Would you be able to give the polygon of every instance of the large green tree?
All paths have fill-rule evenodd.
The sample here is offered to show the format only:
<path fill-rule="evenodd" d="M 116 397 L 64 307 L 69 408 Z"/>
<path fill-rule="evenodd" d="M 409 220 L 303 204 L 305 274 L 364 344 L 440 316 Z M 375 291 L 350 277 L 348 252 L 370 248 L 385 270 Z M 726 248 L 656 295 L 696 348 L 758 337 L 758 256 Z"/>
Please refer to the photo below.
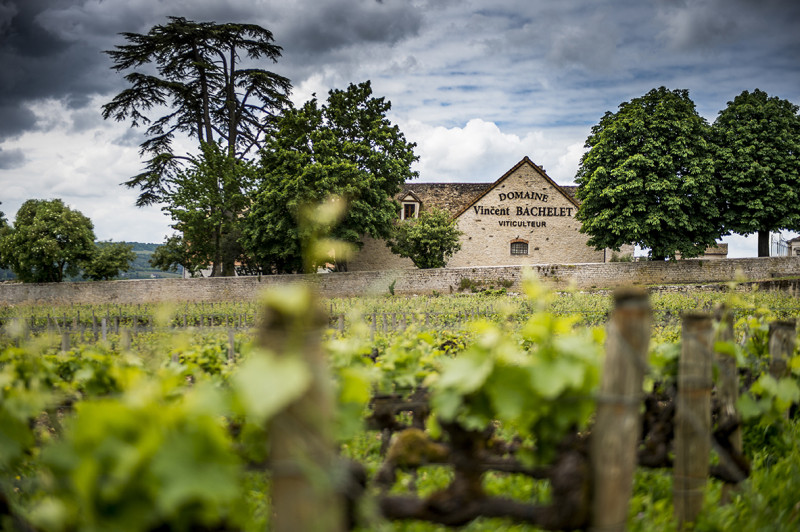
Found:
<path fill-rule="evenodd" d="M 96 280 L 109 280 L 118 277 L 120 273 L 128 271 L 133 263 L 136 259 L 136 253 L 133 252 L 133 245 L 122 242 L 113 242 L 109 241 L 96 243 L 94 250 L 89 260 L 83 262 L 83 277 L 87 279 Z"/>
<path fill-rule="evenodd" d="M 78 211 L 70 209 L 59 199 L 52 200 L 27 200 L 20 208 L 16 215 L 13 227 L 6 230 L 0 239 L 0 256 L 22 282 L 61 282 L 65 276 L 76 276 L 84 264 L 91 259 L 95 250 L 93 224 L 88 218 Z"/>
<path fill-rule="evenodd" d="M 131 85 L 103 107 L 103 118 L 131 122 L 132 126 L 145 126 L 146 139 L 141 145 L 141 152 L 147 159 L 144 171 L 123 183 L 128 187 L 141 189 L 136 205 L 143 206 L 163 202 L 180 210 L 187 193 L 186 177 L 206 173 L 211 165 L 218 169 L 219 156 L 205 168 L 200 168 L 199 161 L 206 161 L 207 146 L 218 146 L 229 168 L 218 176 L 219 189 L 237 187 L 238 191 L 215 196 L 213 208 L 227 218 L 226 226 L 233 226 L 240 213 L 236 204 L 224 201 L 242 194 L 245 184 L 237 180 L 237 163 L 257 153 L 275 117 L 287 105 L 291 84 L 287 78 L 259 67 L 259 60 L 278 61 L 282 48 L 274 44 L 272 32 L 253 24 L 194 22 L 181 17 L 170 17 L 167 24 L 154 26 L 147 34 L 122 33 L 128 43 L 106 52 L 113 60 L 113 70 L 127 73 L 125 78 Z M 213 275 L 233 275 L 233 260 L 219 264 L 221 244 L 229 235 L 203 231 L 189 226 L 185 220 L 176 220 L 182 231 L 192 231 L 192 246 L 203 247 L 216 246 Z M 184 135 L 195 140 L 200 148 L 200 156 L 174 152 L 173 145 L 176 135 Z M 197 203 L 210 201 L 211 195 L 194 199 Z M 200 213 L 192 219 L 200 221 Z"/>
<path fill-rule="evenodd" d="M 584 146 L 589 149 L 582 158 L 576 178 L 578 184 L 577 197 L 582 202 L 576 216 L 582 223 L 582 231 L 590 236 L 588 244 L 598 249 L 609 248 L 619 251 L 621 245 L 632 243 L 650 249 L 651 258 L 658 259 L 673 257 L 677 251 L 684 257 L 698 256 L 721 235 L 720 215 L 716 200 L 718 192 L 713 179 L 713 155 L 708 124 L 697 112 L 687 90 L 671 90 L 661 87 L 629 102 L 623 102 L 616 113 L 607 112 L 593 129 Z"/>
<path fill-rule="evenodd" d="M 165 243 L 156 248 L 151 256 L 150 263 L 151 266 L 165 271 L 177 272 L 180 266 L 192 277 L 204 266 L 203 261 L 199 260 L 188 243 L 184 241 L 181 234 L 175 234 L 166 238 Z"/>
<path fill-rule="evenodd" d="M 449 259 L 461 248 L 460 239 L 463 233 L 457 228 L 457 224 L 446 211 L 434 208 L 420 213 L 418 218 L 399 221 L 395 227 L 389 246 L 392 251 L 402 257 L 410 258 L 418 268 L 423 269 L 445 267 Z"/>
<path fill-rule="evenodd" d="M 314 98 L 300 108 L 286 112 L 278 122 L 274 135 L 270 137 L 262 152 L 259 188 L 247 217 L 242 240 L 248 255 L 253 257 L 266 272 L 303 272 L 302 243 L 308 240 L 297 220 L 303 207 L 322 203 L 334 195 L 347 203 L 346 215 L 330 233 L 332 238 L 359 245 L 363 234 L 382 239 L 389 238 L 399 205 L 393 199 L 405 181 L 418 175 L 410 166 L 417 158 L 413 151 L 415 144 L 408 142 L 402 132 L 386 118 L 391 102 L 372 96 L 371 83 L 352 84 L 345 90 L 330 90 L 327 102 L 320 107 Z M 346 269 L 346 262 L 335 258 L 337 268 Z"/>
<path fill-rule="evenodd" d="M 800 117 L 797 106 L 786 100 L 768 96 L 765 92 L 757 89 L 752 92 L 744 91 L 722 110 L 713 125 L 714 138 L 716 149 L 716 167 L 721 198 L 723 202 L 724 227 L 726 231 L 744 234 L 758 233 L 758 256 L 769 256 L 769 231 L 800 230 Z"/>
<path fill-rule="evenodd" d="M 182 245 L 189 247 L 183 255 L 191 254 L 196 269 L 213 265 L 211 276 L 233 276 L 235 263 L 245 261 L 239 241 L 241 215 L 249 206 L 251 199 L 250 195 L 254 190 L 254 165 L 240 159 L 232 159 L 217 143 L 202 143 L 200 156 L 192 158 L 192 165 L 176 174 L 170 192 L 166 194 L 167 204 L 161 209 L 168 213 L 175 222 L 172 227 L 182 232 Z"/>

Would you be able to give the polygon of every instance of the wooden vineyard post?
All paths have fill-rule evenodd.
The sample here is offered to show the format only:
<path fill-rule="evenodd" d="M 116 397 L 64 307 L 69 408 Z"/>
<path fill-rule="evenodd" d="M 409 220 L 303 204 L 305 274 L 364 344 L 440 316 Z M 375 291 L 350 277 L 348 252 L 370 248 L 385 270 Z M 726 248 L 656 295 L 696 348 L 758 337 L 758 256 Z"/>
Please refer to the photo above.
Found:
<path fill-rule="evenodd" d="M 739 395 L 739 381 L 736 362 L 736 358 L 731 353 L 715 351 L 715 358 L 719 372 L 717 389 L 720 406 L 720 418 L 717 424 L 722 427 L 737 426 L 728 434 L 727 441 L 729 449 L 740 455 L 743 448 L 742 432 L 739 426 L 740 419 L 735 406 Z M 719 322 L 715 341 L 729 345 L 734 342 L 733 315 L 723 304 L 715 313 L 715 320 Z M 722 501 L 726 503 L 730 500 L 731 484 L 725 483 L 722 490 Z M 725 456 L 721 454 L 719 459 L 725 462 Z M 736 464 L 728 464 L 736 469 Z M 730 462 L 730 455 L 726 458 Z"/>
<path fill-rule="evenodd" d="M 623 289 L 614 294 L 614 309 L 609 320 L 606 347 L 606 357 L 596 418 L 591 437 L 591 460 L 593 473 L 592 530 L 621 531 L 625 529 L 633 483 L 633 477 L 637 462 L 637 447 L 641 431 L 641 413 L 642 387 L 651 328 L 651 310 L 647 293 L 637 289 Z"/>
<path fill-rule="evenodd" d="M 795 345 L 796 322 L 793 318 L 788 320 L 777 320 L 770 323 L 769 328 L 770 375 L 777 379 L 784 377 L 788 375 L 788 362 L 793 353 Z"/>
<path fill-rule="evenodd" d="M 309 287 L 293 287 L 292 291 L 266 296 L 258 339 L 259 345 L 273 352 L 279 357 L 293 357 L 305 364 L 311 373 L 311 382 L 302 396 L 274 416 L 269 422 L 268 432 L 270 436 L 269 467 L 272 475 L 271 486 L 272 521 L 270 529 L 277 532 L 311 531 L 337 532 L 344 530 L 343 502 L 336 492 L 337 461 L 333 422 L 335 400 L 321 342 L 328 319 L 322 308 L 318 307 Z M 308 304 L 291 304 L 281 303 L 287 299 L 307 300 Z"/>
<path fill-rule="evenodd" d="M 702 508 L 704 491 L 710 466 L 711 428 L 711 406 L 713 330 L 711 317 L 706 313 L 691 312 L 682 317 L 682 348 L 679 364 L 675 422 L 675 454 L 673 487 L 674 509 L 679 528 L 695 521 Z"/>
<path fill-rule="evenodd" d="M 129 351 L 131 348 L 131 333 L 130 329 L 123 329 L 121 333 L 120 343 L 122 351 Z"/>
<path fill-rule="evenodd" d="M 235 357 L 235 333 L 234 329 L 228 329 L 228 351 L 227 358 L 229 362 L 234 361 Z"/>

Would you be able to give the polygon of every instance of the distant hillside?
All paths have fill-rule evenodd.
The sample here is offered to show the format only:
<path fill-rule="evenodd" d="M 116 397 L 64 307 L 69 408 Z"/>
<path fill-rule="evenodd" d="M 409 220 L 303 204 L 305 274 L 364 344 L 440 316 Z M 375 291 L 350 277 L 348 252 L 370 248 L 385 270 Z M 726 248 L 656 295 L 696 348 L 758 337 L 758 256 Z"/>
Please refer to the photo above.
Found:
<path fill-rule="evenodd" d="M 133 250 L 136 254 L 137 258 L 132 265 L 130 270 L 120 275 L 119 279 L 139 279 L 162 278 L 178 278 L 182 277 L 182 272 L 180 269 L 178 273 L 166 272 L 151 267 L 149 261 L 153 253 L 161 244 L 132 242 L 126 243 L 133 245 Z M 9 270 L 0 269 L 0 281 L 11 280 L 15 279 L 15 275 Z M 79 275 L 78 277 L 69 279 L 71 281 L 84 281 Z"/>
<path fill-rule="evenodd" d="M 126 243 L 133 245 L 133 251 L 136 253 L 137 257 L 129 271 L 121 274 L 120 279 L 136 279 L 159 278 L 178 278 L 182 277 L 182 272 L 180 269 L 178 273 L 166 272 L 151 267 L 149 261 L 153 253 L 161 244 L 130 242 Z"/>

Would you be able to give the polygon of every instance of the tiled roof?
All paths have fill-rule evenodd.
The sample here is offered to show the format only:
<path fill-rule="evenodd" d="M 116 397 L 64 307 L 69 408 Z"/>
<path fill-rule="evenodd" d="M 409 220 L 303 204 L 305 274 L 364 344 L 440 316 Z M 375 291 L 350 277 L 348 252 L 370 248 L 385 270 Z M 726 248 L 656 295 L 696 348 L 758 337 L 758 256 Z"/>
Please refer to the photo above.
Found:
<path fill-rule="evenodd" d="M 576 193 L 578 186 L 576 185 L 560 185 L 560 188 L 570 195 L 572 198 L 577 199 L 576 194 Z"/>
<path fill-rule="evenodd" d="M 442 209 L 453 215 L 459 212 L 475 198 L 489 188 L 494 183 L 406 183 L 397 198 L 401 198 L 410 192 L 416 195 L 422 203 L 423 209 L 434 207 Z"/>
<path fill-rule="evenodd" d="M 536 168 L 543 177 L 565 193 L 572 202 L 578 205 L 575 194 L 578 187 L 574 185 L 559 186 L 548 177 L 542 168 L 534 164 L 528 157 L 524 158 L 496 181 L 487 183 L 405 183 L 401 193 L 394 198 L 398 200 L 403 198 L 410 192 L 420 200 L 423 210 L 435 207 L 445 210 L 453 216 L 457 216 L 489 190 L 514 172 L 523 164 L 528 164 Z"/>

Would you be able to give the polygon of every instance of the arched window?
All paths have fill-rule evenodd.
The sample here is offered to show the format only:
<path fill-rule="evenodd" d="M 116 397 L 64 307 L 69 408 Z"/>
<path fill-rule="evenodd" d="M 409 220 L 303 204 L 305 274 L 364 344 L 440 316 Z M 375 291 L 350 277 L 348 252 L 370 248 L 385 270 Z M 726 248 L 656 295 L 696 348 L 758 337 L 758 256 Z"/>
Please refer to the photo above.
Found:
<path fill-rule="evenodd" d="M 528 255 L 528 241 L 520 239 L 512 240 L 510 246 L 510 251 L 511 255 Z"/>

